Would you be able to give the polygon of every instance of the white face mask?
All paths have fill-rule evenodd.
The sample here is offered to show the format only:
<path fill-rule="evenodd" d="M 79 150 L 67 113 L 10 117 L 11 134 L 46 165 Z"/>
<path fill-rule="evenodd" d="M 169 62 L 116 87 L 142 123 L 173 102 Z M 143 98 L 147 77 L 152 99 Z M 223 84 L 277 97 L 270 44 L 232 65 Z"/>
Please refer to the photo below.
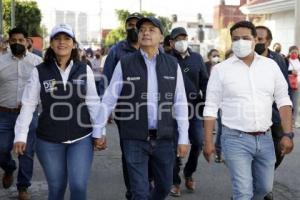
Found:
<path fill-rule="evenodd" d="M 242 58 L 246 57 L 247 56 L 253 51 L 252 46 L 252 41 L 248 40 L 245 40 L 241 39 L 237 41 L 234 41 L 232 44 L 232 50 L 237 57 Z"/>
<path fill-rule="evenodd" d="M 185 53 L 187 51 L 188 45 L 188 41 L 184 40 L 180 40 L 180 41 L 175 42 L 175 49 L 180 53 Z"/>
<path fill-rule="evenodd" d="M 218 63 L 220 60 L 221 59 L 217 56 L 213 57 L 212 57 L 211 61 L 215 63 Z"/>

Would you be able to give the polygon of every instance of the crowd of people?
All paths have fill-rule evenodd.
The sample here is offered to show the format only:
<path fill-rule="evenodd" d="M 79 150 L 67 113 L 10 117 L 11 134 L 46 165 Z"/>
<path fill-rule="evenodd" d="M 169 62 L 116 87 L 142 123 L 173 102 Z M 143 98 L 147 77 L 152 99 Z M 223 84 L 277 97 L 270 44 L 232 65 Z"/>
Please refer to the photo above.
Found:
<path fill-rule="evenodd" d="M 188 44 L 189 36 L 184 27 L 177 27 L 171 30 L 170 35 L 164 37 L 164 28 L 159 19 L 152 17 L 144 17 L 138 13 L 132 13 L 125 21 L 126 38 L 111 47 L 107 55 L 104 49 L 94 51 L 80 49 L 73 30 L 68 24 L 60 24 L 54 27 L 50 34 L 50 44 L 43 56 L 32 48 L 32 41 L 24 30 L 18 27 L 10 30 L 8 44 L 1 40 L 0 71 L 0 165 L 4 172 L 2 179 L 3 188 L 8 189 L 13 183 L 14 172 L 17 168 L 12 156 L 12 149 L 18 155 L 18 174 L 17 178 L 18 200 L 30 200 L 29 189 L 33 172 L 33 160 L 35 152 L 43 169 L 48 185 L 48 200 L 63 200 L 67 186 L 69 186 L 71 200 L 87 200 L 88 182 L 91 171 L 94 150 L 105 150 L 107 146 L 105 125 L 113 118 L 118 128 L 120 142 L 122 169 L 126 191 L 125 198 L 131 200 L 164 200 L 168 195 L 180 197 L 182 189 L 180 171 L 183 164 L 182 157 L 189 156 L 183 168 L 183 176 L 186 189 L 191 192 L 196 191 L 196 183 L 193 176 L 197 169 L 198 161 L 202 151 L 206 160 L 210 163 L 213 155 L 216 163 L 225 163 L 229 170 L 232 186 L 232 200 L 273 200 L 272 192 L 275 169 L 280 165 L 285 155 L 293 150 L 293 127 L 299 127 L 298 117 L 298 101 L 300 86 L 300 59 L 298 46 L 290 46 L 288 56 L 282 55 L 280 43 L 274 44 L 274 51 L 269 48 L 272 42 L 272 33 L 267 26 L 254 26 L 250 21 L 239 21 L 230 28 L 232 48 L 225 52 L 223 60 L 218 49 L 211 49 L 208 53 L 206 63 L 200 53 L 192 51 Z"/>

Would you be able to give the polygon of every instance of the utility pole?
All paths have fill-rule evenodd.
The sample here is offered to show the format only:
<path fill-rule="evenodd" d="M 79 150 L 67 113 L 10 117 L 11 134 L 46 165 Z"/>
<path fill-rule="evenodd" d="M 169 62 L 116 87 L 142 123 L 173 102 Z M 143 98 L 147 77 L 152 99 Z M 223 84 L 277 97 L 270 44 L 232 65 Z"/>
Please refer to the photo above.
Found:
<path fill-rule="evenodd" d="M 2 0 L 0 0 L 0 36 L 3 36 L 3 4 Z"/>
<path fill-rule="evenodd" d="M 100 45 L 102 45 L 102 39 L 103 41 L 102 34 L 103 30 L 102 23 L 102 0 L 100 0 L 99 3 L 99 10 L 100 8 L 99 13 L 99 24 L 100 38 Z"/>
<path fill-rule="evenodd" d="M 11 28 L 14 28 L 15 26 L 15 0 L 11 0 Z"/>
<path fill-rule="evenodd" d="M 139 3 L 140 8 L 139 9 L 140 14 L 142 10 L 142 0 L 140 0 Z"/>
<path fill-rule="evenodd" d="M 296 44 L 299 48 L 300 46 L 300 21 L 296 19 L 299 19 L 300 17 L 300 2 L 299 0 L 295 0 L 295 37 L 294 35 L 295 41 L 295 46 Z"/>

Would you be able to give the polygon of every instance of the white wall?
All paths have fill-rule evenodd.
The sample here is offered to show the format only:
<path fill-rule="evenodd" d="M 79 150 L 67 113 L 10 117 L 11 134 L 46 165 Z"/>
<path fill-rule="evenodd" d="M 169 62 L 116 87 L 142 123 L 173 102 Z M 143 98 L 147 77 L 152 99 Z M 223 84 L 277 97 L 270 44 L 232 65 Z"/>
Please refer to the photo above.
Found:
<path fill-rule="evenodd" d="M 294 32 L 295 27 L 295 23 L 294 10 L 290 10 L 290 11 L 281 12 L 272 14 L 268 17 L 270 18 L 266 20 L 265 25 L 269 27 L 271 29 L 273 36 L 273 42 L 271 46 L 271 49 L 273 44 L 277 42 L 281 43 L 282 47 L 282 53 L 286 55 L 288 52 L 288 48 L 293 45 L 294 45 L 294 38 L 295 30 Z"/>

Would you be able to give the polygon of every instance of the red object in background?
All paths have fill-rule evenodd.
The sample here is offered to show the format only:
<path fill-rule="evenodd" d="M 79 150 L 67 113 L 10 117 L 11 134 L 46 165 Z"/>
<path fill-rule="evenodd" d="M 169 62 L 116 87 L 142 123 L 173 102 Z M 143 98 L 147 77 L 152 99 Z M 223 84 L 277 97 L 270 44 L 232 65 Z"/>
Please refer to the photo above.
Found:
<path fill-rule="evenodd" d="M 43 51 L 43 38 L 38 36 L 34 37 L 30 37 L 33 41 L 33 47 L 38 50 Z"/>
<path fill-rule="evenodd" d="M 295 52 L 294 52 L 290 54 L 290 58 L 293 60 L 297 59 L 298 58 L 298 54 Z"/>

